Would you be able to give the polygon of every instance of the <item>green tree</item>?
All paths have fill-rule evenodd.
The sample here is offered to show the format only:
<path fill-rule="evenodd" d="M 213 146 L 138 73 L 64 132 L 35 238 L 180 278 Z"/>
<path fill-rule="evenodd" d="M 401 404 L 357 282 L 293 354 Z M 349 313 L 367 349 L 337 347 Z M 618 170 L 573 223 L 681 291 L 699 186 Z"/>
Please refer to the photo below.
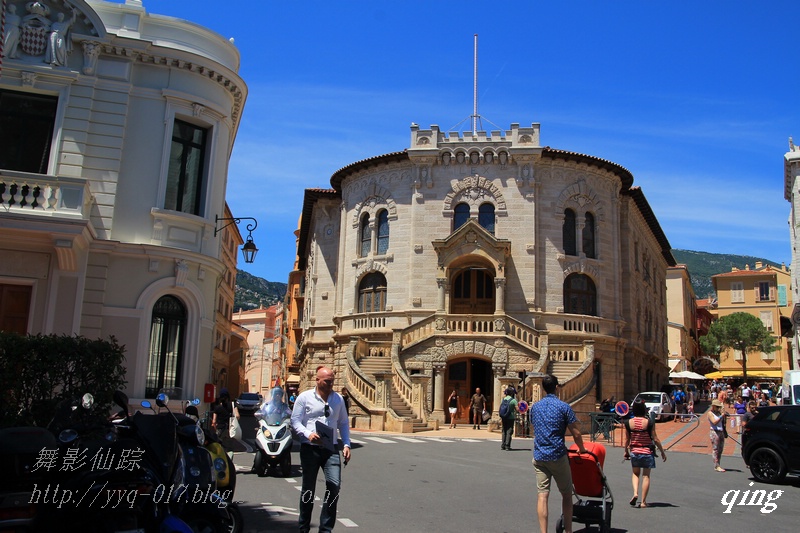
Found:
<path fill-rule="evenodd" d="M 771 334 L 765 327 L 760 319 L 748 313 L 738 312 L 720 318 L 712 323 L 706 336 L 700 339 L 701 347 L 706 354 L 719 356 L 720 353 L 729 350 L 739 350 L 742 354 L 742 366 L 744 379 L 747 380 L 747 353 L 772 353 L 780 348 Z"/>
<path fill-rule="evenodd" d="M 53 335 L 33 335 L 25 336 L 14 333 L 0 332 L 0 421 L 0 427 L 23 425 L 46 426 L 54 414 L 59 401 L 76 399 L 88 392 L 95 397 L 96 412 L 101 413 L 112 405 L 113 392 L 125 386 L 124 346 L 120 346 L 114 338 L 91 340 L 81 336 Z"/>

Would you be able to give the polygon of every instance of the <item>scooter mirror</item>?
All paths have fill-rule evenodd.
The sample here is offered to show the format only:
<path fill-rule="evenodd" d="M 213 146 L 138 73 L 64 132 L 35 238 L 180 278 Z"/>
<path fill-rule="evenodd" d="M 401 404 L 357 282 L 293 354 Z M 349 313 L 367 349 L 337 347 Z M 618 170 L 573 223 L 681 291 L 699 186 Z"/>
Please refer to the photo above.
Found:
<path fill-rule="evenodd" d="M 164 393 L 159 393 L 156 398 L 156 404 L 160 407 L 165 407 L 166 405 L 169 401 L 169 396 Z"/>
<path fill-rule="evenodd" d="M 194 398 L 191 402 L 192 405 L 196 406 L 200 404 L 201 402 L 202 401 L 198 398 Z"/>
<path fill-rule="evenodd" d="M 141 402 L 141 406 L 145 408 L 152 409 L 152 405 L 148 400 L 144 400 Z"/>

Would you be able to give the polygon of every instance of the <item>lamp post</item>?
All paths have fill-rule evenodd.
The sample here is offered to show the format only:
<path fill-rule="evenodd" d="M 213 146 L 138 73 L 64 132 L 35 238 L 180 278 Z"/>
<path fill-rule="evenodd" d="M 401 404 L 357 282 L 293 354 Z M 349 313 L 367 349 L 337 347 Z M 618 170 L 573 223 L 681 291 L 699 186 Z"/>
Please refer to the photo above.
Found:
<path fill-rule="evenodd" d="M 215 225 L 214 236 L 216 237 L 220 231 L 234 223 L 238 225 L 243 220 L 250 220 L 253 222 L 247 224 L 248 235 L 246 241 L 242 247 L 242 251 L 245 263 L 253 263 L 258 250 L 253 241 L 252 232 L 257 228 L 257 220 L 252 217 L 220 217 L 215 215 Z M 227 221 L 227 223 L 220 227 L 216 227 L 216 224 L 222 221 Z"/>

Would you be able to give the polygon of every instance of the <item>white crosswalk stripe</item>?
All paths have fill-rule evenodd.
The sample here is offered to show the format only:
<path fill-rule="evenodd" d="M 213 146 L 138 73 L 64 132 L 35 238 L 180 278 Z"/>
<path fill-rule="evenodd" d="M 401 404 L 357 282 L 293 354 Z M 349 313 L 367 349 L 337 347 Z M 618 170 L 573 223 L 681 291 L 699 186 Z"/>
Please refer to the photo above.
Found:
<path fill-rule="evenodd" d="M 364 437 L 368 440 L 374 442 L 388 444 L 393 444 L 397 443 L 395 441 L 379 437 Z"/>
<path fill-rule="evenodd" d="M 401 437 L 394 437 L 395 439 L 406 442 L 416 443 L 420 443 L 425 442 L 426 439 L 415 438 Z"/>

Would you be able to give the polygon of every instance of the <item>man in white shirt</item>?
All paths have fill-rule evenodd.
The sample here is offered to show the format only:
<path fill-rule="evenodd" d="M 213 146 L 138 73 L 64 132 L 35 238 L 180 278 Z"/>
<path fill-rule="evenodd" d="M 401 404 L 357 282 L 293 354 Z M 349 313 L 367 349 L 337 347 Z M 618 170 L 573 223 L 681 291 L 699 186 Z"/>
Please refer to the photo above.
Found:
<path fill-rule="evenodd" d="M 301 443 L 300 455 L 302 471 L 302 487 L 300 499 L 299 532 L 310 532 L 316 481 L 319 469 L 322 468 L 326 482 L 326 491 L 323 500 L 319 532 L 331 532 L 335 526 L 338 499 L 341 482 L 341 459 L 338 449 L 332 450 L 324 445 L 323 436 L 318 431 L 317 423 L 326 424 L 334 435 L 335 445 L 335 430 L 338 429 L 343 444 L 342 455 L 345 466 L 349 461 L 351 454 L 351 445 L 349 431 L 349 420 L 343 399 L 333 388 L 335 378 L 333 371 L 321 365 L 317 370 L 316 388 L 302 392 L 296 399 L 293 408 L 291 419 L 292 428 Z"/>

